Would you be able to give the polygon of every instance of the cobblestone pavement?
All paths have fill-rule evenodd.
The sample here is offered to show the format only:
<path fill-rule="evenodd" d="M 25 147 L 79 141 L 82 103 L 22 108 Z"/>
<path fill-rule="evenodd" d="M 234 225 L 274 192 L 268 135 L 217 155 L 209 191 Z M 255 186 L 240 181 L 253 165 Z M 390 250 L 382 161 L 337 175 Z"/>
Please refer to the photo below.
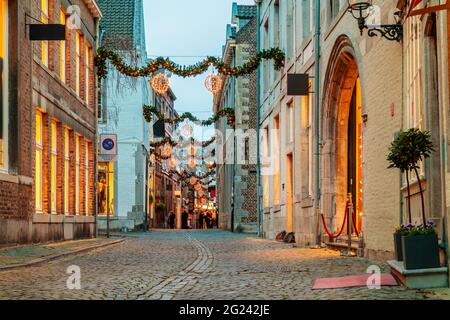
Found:
<path fill-rule="evenodd" d="M 42 265 L 21 269 L 0 272 L 0 299 L 188 299 L 366 299 L 406 299 L 445 298 L 445 294 L 435 295 L 430 291 L 407 290 L 401 287 L 384 287 L 379 290 L 370 290 L 366 287 L 331 290 L 312 290 L 313 280 L 319 277 L 327 277 L 351 275 L 365 273 L 368 267 L 376 263 L 359 258 L 342 258 L 338 253 L 329 250 L 294 248 L 289 245 L 244 235 L 214 230 L 215 231 L 154 231 L 144 234 L 130 234 L 125 242 L 112 246 L 55 260 Z M 70 265 L 79 265 L 81 272 L 81 290 L 67 290 L 66 283 L 69 276 L 66 272 Z M 387 272 L 387 266 L 380 265 L 383 271 Z"/>

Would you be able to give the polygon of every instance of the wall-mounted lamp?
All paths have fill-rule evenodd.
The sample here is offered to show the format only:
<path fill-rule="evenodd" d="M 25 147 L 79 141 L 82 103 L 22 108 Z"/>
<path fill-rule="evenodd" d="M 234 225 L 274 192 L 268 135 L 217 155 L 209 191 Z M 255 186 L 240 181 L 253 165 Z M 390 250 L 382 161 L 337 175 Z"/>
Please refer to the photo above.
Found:
<path fill-rule="evenodd" d="M 366 20 L 369 16 L 371 11 L 372 6 L 372 0 L 363 1 L 355 0 L 348 0 L 348 12 L 357 20 L 360 31 L 362 36 L 364 30 L 367 29 L 369 37 L 373 37 L 380 36 L 392 41 L 396 41 L 401 42 L 403 35 L 403 28 L 401 23 L 399 22 L 400 12 L 394 13 L 397 23 L 395 24 L 389 24 L 381 25 L 377 27 L 370 27 L 366 24 Z"/>

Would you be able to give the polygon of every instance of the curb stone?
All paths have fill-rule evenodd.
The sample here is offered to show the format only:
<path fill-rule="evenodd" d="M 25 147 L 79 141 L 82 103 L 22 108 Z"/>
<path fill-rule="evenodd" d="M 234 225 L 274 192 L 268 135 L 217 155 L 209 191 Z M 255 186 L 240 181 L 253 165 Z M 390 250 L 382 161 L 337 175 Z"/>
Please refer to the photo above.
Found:
<path fill-rule="evenodd" d="M 110 246 L 121 243 L 125 241 L 125 239 L 120 239 L 111 242 L 94 245 L 88 247 L 75 250 L 67 252 L 55 254 L 35 259 L 25 263 L 9 265 L 5 266 L 0 266 L 0 272 L 9 270 L 14 269 L 25 268 L 37 265 L 46 262 L 54 260 L 63 257 L 88 251 L 96 249 Z"/>

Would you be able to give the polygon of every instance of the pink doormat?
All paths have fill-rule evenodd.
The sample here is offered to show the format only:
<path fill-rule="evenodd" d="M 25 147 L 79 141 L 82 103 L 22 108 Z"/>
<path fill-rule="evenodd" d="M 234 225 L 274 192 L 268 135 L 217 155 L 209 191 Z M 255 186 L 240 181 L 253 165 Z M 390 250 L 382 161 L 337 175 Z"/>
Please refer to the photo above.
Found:
<path fill-rule="evenodd" d="M 332 278 L 320 278 L 315 280 L 314 284 L 313 289 L 331 289 L 353 287 L 360 287 L 368 285 L 367 280 L 374 274 L 361 274 L 363 275 L 358 275 L 342 277 Z M 381 274 L 380 285 L 383 286 L 398 286 L 397 282 L 394 277 L 390 274 Z M 375 285 L 375 282 L 373 281 L 369 281 L 369 285 Z"/>

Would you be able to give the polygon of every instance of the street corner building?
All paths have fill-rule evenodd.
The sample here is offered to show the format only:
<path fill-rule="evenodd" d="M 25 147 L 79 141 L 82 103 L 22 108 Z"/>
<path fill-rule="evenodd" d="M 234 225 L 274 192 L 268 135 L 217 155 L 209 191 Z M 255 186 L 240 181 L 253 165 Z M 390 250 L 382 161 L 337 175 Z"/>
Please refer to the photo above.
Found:
<path fill-rule="evenodd" d="M 0 244 L 40 242 L 90 237 L 94 236 L 96 139 L 97 116 L 96 79 L 94 72 L 94 56 L 96 49 L 97 27 L 101 14 L 95 0 L 36 0 L 32 1 L 0 0 L 0 11 L 1 104 L 0 113 Z M 65 40 L 30 40 L 30 24 L 65 24 Z M 79 12 L 79 20 L 70 15 L 75 11 Z"/>
<path fill-rule="evenodd" d="M 225 108 L 232 108 L 235 112 L 236 119 L 234 128 L 230 127 L 225 119 L 219 120 L 216 124 L 216 129 L 220 136 L 217 145 L 216 155 L 218 159 L 217 172 L 217 204 L 220 216 L 219 223 L 220 228 L 234 231 L 250 233 L 258 233 L 257 206 L 257 107 L 256 71 L 238 78 L 222 75 L 220 85 L 214 96 L 213 108 L 214 114 Z M 235 67 L 249 62 L 250 58 L 256 54 L 257 44 L 257 7 L 253 5 L 240 5 L 233 3 L 232 7 L 231 24 L 227 25 L 226 41 L 223 47 L 222 59 L 229 65 Z M 228 131 L 234 129 L 236 134 L 229 135 Z"/>
<path fill-rule="evenodd" d="M 146 104 L 154 104 L 153 95 L 148 78 L 131 79 L 122 76 L 109 64 L 108 76 L 99 83 L 100 93 L 98 120 L 98 127 L 99 135 L 116 135 L 117 155 L 113 156 L 99 154 L 97 180 L 99 184 L 98 193 L 98 229 L 102 232 L 108 228 L 115 231 L 134 230 L 145 228 L 150 210 L 149 200 L 150 190 L 150 173 L 149 166 L 151 131 L 150 126 L 142 117 L 142 107 Z M 100 45 L 114 50 L 122 55 L 127 63 L 143 66 L 147 61 L 144 21 L 143 0 L 97 0 L 103 15 L 99 29 L 99 39 Z"/>
<path fill-rule="evenodd" d="M 294 232 L 297 243 L 308 245 L 318 244 L 317 237 L 332 247 L 347 246 L 339 237 L 333 243 L 324 230 L 318 210 L 324 215 L 325 223 L 332 233 L 337 233 L 342 226 L 347 201 L 351 200 L 354 210 L 353 223 L 359 236 L 355 241 L 360 253 L 371 259 L 390 260 L 394 254 L 392 235 L 395 227 L 406 220 L 407 191 L 405 177 L 395 170 L 388 169 L 387 157 L 389 146 L 399 131 L 410 128 L 430 131 L 436 151 L 420 166 L 421 182 L 425 189 L 425 202 L 429 219 L 437 223 L 442 252 L 447 245 L 449 199 L 450 195 L 448 149 L 449 66 L 448 61 L 449 23 L 447 10 L 430 10 L 440 1 L 415 1 L 415 10 L 424 9 L 421 14 L 409 15 L 412 5 L 406 1 L 373 1 L 375 12 L 366 23 L 372 25 L 395 23 L 393 12 L 402 11 L 403 36 L 401 41 L 359 31 L 356 19 L 348 12 L 348 1 L 293 1 L 262 0 L 258 2 L 259 48 L 263 49 L 280 46 L 286 54 L 286 63 L 281 72 L 275 71 L 269 62 L 263 63 L 259 77 L 259 124 L 262 131 L 260 142 L 262 158 L 260 203 L 261 233 L 272 240 L 282 231 Z M 309 75 L 309 95 L 299 97 L 287 95 L 287 74 L 300 73 Z M 417 180 L 412 180 L 411 207 L 414 222 L 420 222 L 420 194 Z"/>

